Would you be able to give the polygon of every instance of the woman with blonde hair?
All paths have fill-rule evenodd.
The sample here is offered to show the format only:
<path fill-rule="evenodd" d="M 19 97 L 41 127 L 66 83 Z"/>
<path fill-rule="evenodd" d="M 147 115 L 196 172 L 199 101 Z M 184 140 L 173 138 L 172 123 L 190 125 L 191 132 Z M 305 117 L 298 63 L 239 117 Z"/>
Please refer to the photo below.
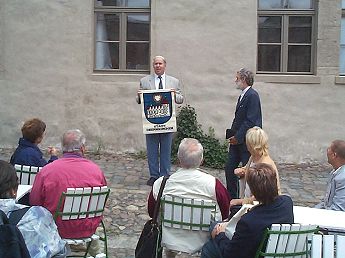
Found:
<path fill-rule="evenodd" d="M 247 203 L 251 203 L 255 200 L 248 185 L 245 181 L 245 174 L 248 169 L 256 164 L 261 163 L 267 164 L 271 165 L 277 174 L 277 182 L 279 195 L 281 193 L 280 188 L 280 183 L 278 171 L 276 166 L 274 162 L 269 155 L 268 148 L 268 137 L 264 130 L 256 126 L 249 129 L 246 134 L 246 142 L 247 148 L 251 155 L 251 156 L 247 164 L 243 167 L 235 169 L 235 174 L 240 177 L 240 190 L 239 197 L 242 199 L 231 199 L 230 206 L 238 205 L 242 205 Z"/>

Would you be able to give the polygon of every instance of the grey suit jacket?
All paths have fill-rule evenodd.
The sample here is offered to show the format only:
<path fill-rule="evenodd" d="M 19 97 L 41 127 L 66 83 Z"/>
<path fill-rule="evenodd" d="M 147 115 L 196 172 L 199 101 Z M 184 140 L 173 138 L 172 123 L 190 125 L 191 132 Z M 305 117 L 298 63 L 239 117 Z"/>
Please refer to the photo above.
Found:
<path fill-rule="evenodd" d="M 175 89 L 176 94 L 175 95 L 175 101 L 178 105 L 183 103 L 183 96 L 180 89 L 180 84 L 179 80 L 174 77 L 167 75 L 165 75 L 165 83 L 166 89 Z M 156 89 L 155 82 L 155 76 L 153 75 L 149 75 L 144 77 L 140 80 L 140 90 L 154 90 Z M 139 95 L 137 95 L 136 100 L 138 104 L 140 104 L 140 100 Z"/>
<path fill-rule="evenodd" d="M 334 171 L 331 172 L 330 177 L 328 184 L 327 189 L 325 196 L 324 201 L 317 205 L 316 204 L 316 208 L 328 209 L 333 210 L 345 211 L 345 165 L 343 165 L 334 172 Z"/>

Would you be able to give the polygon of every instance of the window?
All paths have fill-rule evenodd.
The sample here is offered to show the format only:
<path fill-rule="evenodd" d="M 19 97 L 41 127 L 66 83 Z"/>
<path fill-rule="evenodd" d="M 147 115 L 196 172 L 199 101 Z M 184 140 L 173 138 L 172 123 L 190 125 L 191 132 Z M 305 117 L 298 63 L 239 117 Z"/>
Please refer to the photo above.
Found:
<path fill-rule="evenodd" d="M 94 70 L 99 71 L 119 71 L 124 72 L 137 71 L 149 71 L 150 41 L 150 0 L 95 0 L 95 43 Z"/>
<path fill-rule="evenodd" d="M 315 44 L 314 27 L 315 13 L 314 0 L 258 0 L 258 46 L 257 67 L 258 73 L 301 74 L 313 74 L 313 55 Z"/>
<path fill-rule="evenodd" d="M 345 75 L 345 0 L 342 0 L 342 14 L 341 23 L 340 42 L 340 55 L 339 62 L 340 72 L 339 70 L 340 75 Z"/>

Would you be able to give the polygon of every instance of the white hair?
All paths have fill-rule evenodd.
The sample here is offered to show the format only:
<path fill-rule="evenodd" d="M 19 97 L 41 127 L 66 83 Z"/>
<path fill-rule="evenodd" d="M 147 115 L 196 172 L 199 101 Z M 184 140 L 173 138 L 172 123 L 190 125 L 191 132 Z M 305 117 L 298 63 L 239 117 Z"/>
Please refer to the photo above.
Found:
<path fill-rule="evenodd" d="M 78 129 L 73 129 L 65 132 L 62 137 L 62 151 L 65 152 L 76 152 L 80 151 L 81 148 L 84 144 L 85 146 L 86 139 L 85 135 Z"/>
<path fill-rule="evenodd" d="M 198 168 L 200 165 L 203 159 L 203 147 L 198 140 L 197 140 L 193 138 L 184 138 L 180 143 L 177 155 L 180 162 L 181 167 L 186 168 Z"/>

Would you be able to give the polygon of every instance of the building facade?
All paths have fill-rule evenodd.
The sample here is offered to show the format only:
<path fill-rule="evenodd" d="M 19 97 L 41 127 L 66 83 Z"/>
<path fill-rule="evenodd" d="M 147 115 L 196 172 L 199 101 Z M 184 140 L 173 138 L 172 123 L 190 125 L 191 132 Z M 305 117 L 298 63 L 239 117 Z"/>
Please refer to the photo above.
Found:
<path fill-rule="evenodd" d="M 205 129 L 213 127 L 218 138 L 223 139 L 225 129 L 231 125 L 239 92 L 235 88 L 234 80 L 236 71 L 245 66 L 256 72 L 254 85 L 261 97 L 263 113 L 263 126 L 270 138 L 270 152 L 278 162 L 323 162 L 326 158 L 326 148 L 333 139 L 345 139 L 345 117 L 342 113 L 345 109 L 345 0 L 247 0 L 243 1 L 155 0 L 101 0 L 47 1 L 43 0 L 13 1 L 0 0 L 0 120 L 0 147 L 16 147 L 22 122 L 31 117 L 39 117 L 47 123 L 46 137 L 42 146 L 58 145 L 61 135 L 66 129 L 78 128 L 86 133 L 91 148 L 103 148 L 110 151 L 136 151 L 145 149 L 145 140 L 142 132 L 141 107 L 135 101 L 140 79 L 152 71 L 152 56 L 163 55 L 167 60 L 167 73 L 180 79 L 186 103 L 196 108 L 198 119 Z"/>

